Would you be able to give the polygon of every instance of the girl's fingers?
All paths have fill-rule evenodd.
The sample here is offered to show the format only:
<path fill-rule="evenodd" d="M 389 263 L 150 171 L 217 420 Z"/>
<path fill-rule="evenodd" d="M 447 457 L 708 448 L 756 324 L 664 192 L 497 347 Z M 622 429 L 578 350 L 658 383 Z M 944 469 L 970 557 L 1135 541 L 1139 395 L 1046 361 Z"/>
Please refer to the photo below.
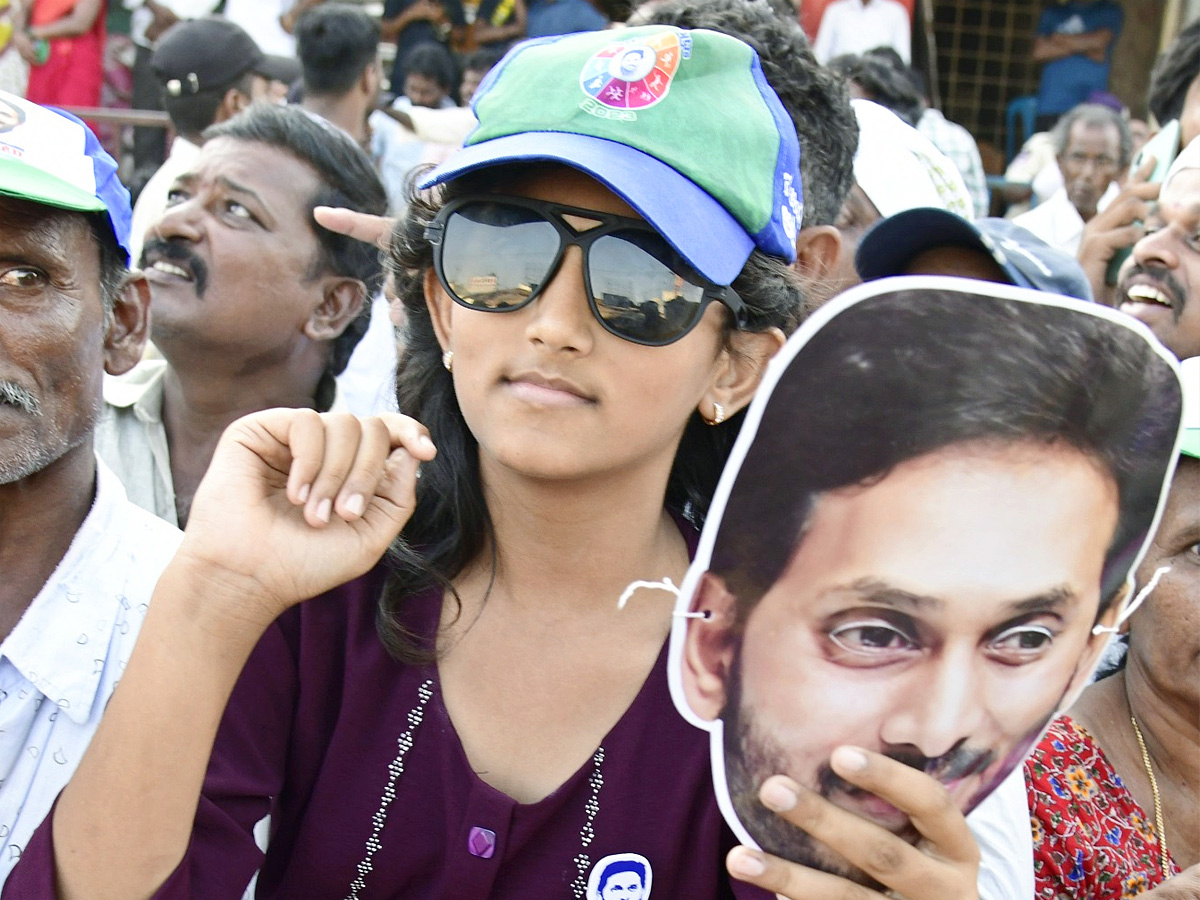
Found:
<path fill-rule="evenodd" d="M 725 862 L 732 877 L 755 885 L 788 900 L 885 900 L 886 895 L 838 876 L 796 864 L 745 846 L 732 848 Z"/>
<path fill-rule="evenodd" d="M 392 218 L 372 215 L 338 207 L 317 206 L 313 213 L 315 221 L 324 228 L 343 234 L 365 243 L 373 244 L 385 251 L 389 249 L 390 236 L 396 220 Z"/>
<path fill-rule="evenodd" d="M 363 429 L 359 419 L 349 414 L 327 414 L 321 417 L 324 427 L 324 450 L 319 470 L 312 482 L 312 487 L 305 505 L 305 516 L 311 525 L 320 526 L 328 523 L 331 517 L 333 502 L 342 490 L 358 455 Z M 382 452 L 376 461 L 377 468 L 382 468 L 383 456 Z"/>
<path fill-rule="evenodd" d="M 908 815 L 917 831 L 938 850 L 939 855 L 946 859 L 968 863 L 978 863 L 979 851 L 964 815 L 943 785 L 927 774 L 894 759 L 856 747 L 838 747 L 831 756 L 831 767 L 840 777 L 888 802 Z"/>

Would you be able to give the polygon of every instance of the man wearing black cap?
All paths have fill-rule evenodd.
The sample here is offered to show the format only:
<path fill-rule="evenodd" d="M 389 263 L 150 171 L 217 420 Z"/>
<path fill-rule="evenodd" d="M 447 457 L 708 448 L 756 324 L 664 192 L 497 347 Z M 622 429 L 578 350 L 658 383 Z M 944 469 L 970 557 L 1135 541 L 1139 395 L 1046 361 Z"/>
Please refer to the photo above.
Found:
<path fill-rule="evenodd" d="M 203 130 L 214 123 L 224 121 L 256 100 L 266 99 L 271 81 L 292 81 L 296 67 L 295 61 L 265 55 L 242 28 L 224 19 L 210 17 L 181 22 L 171 27 L 157 43 L 150 64 L 161 89 L 161 99 L 177 134 L 167 160 L 142 189 L 133 212 L 131 258 L 134 264 L 139 263 L 145 231 L 160 216 L 166 205 L 167 191 L 175 177 L 190 167 L 198 154 Z"/>
<path fill-rule="evenodd" d="M 865 235 L 858 248 L 855 265 L 864 282 L 893 275 L 948 275 L 1009 284 L 1090 301 L 1093 297 L 1087 277 L 1076 259 L 1050 246 L 1027 230 L 1005 219 L 989 218 L 971 221 L 941 208 L 917 208 L 898 213 L 878 223 Z"/>

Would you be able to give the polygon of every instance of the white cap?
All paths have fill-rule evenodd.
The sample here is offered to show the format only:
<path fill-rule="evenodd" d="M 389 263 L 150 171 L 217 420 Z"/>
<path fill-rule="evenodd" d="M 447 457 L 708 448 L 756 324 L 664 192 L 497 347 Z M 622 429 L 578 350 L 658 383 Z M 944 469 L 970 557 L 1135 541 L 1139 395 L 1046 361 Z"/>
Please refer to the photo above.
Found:
<path fill-rule="evenodd" d="M 1178 155 L 1172 163 L 1164 179 L 1164 185 L 1183 169 L 1200 168 L 1200 136 L 1190 142 Z"/>
<path fill-rule="evenodd" d="M 854 162 L 854 179 L 884 218 L 906 210 L 924 207 L 942 208 L 970 220 L 974 218 L 973 203 L 959 170 L 932 142 L 885 107 L 866 100 L 852 100 L 860 131 Z"/>

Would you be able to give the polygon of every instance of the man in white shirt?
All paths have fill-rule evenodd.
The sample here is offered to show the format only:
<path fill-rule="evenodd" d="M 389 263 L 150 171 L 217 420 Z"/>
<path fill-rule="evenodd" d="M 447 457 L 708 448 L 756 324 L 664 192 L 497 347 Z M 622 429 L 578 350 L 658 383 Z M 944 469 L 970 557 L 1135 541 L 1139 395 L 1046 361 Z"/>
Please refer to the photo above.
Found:
<path fill-rule="evenodd" d="M 911 60 L 911 25 L 908 10 L 896 0 L 837 0 L 825 10 L 813 48 L 814 53 L 820 62 L 825 63 L 837 56 L 847 54 L 858 55 L 880 46 L 892 47 L 907 65 Z"/>
<path fill-rule="evenodd" d="M 145 280 L 127 271 L 130 206 L 113 161 L 82 122 L 7 94 L 0 94 L 6 124 L 0 128 L 0 238 L 6 250 L 0 268 L 0 573 L 0 882 L 4 879 L 82 757 L 129 656 L 157 578 L 178 544 L 179 532 L 127 502 L 120 483 L 93 453 L 93 429 L 101 400 L 102 372 L 120 373 L 134 365 L 145 341 L 148 299 Z"/>
<path fill-rule="evenodd" d="M 1063 176 L 1064 186 L 1033 209 L 1016 217 L 1014 221 L 1057 249 L 1074 256 L 1078 253 L 1085 226 L 1099 212 L 1105 210 L 1121 190 L 1116 180 L 1129 164 L 1131 150 L 1131 138 L 1126 122 L 1111 109 L 1095 104 L 1081 104 L 1065 114 L 1054 127 L 1052 134 L 1058 166 Z"/>

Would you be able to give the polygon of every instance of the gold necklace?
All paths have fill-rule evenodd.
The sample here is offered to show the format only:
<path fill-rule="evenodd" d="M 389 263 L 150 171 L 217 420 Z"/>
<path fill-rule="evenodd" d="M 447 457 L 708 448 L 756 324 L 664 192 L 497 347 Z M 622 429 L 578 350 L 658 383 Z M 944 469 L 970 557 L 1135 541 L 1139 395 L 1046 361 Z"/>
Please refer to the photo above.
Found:
<path fill-rule="evenodd" d="M 1145 770 L 1147 774 L 1151 785 L 1155 819 L 1155 826 L 1160 844 L 1160 865 L 1164 879 L 1170 877 L 1170 869 L 1166 841 L 1166 833 L 1164 824 L 1160 794 L 1148 751 L 1140 728 L 1135 717 L 1131 714 L 1130 719 L 1138 745 L 1140 749 Z"/>

